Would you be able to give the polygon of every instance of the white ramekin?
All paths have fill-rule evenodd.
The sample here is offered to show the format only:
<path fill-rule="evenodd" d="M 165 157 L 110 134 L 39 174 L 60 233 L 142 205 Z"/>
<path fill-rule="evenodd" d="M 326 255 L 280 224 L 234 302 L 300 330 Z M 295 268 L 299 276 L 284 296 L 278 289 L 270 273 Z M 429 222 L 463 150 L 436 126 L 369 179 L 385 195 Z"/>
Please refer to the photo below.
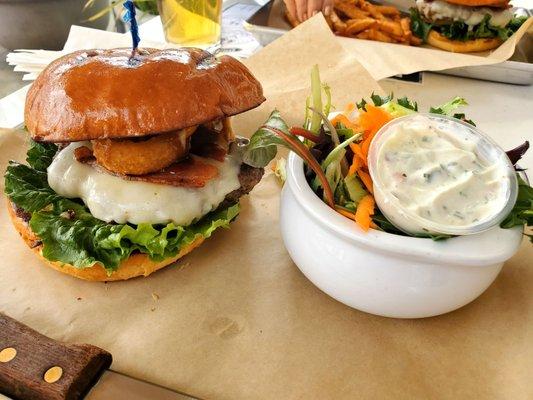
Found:
<path fill-rule="evenodd" d="M 329 208 L 310 188 L 304 176 L 302 159 L 291 152 L 287 164 L 287 179 L 282 192 L 280 215 L 281 230 L 284 243 L 291 257 L 300 270 L 320 289 L 340 302 L 365 312 L 389 317 L 404 318 L 419 318 L 439 315 L 464 306 L 484 292 L 497 276 L 506 260 L 515 254 L 522 239 L 522 228 L 506 229 L 494 228 L 482 233 L 435 242 L 429 239 L 406 237 L 373 230 L 365 233 L 353 222 Z"/>

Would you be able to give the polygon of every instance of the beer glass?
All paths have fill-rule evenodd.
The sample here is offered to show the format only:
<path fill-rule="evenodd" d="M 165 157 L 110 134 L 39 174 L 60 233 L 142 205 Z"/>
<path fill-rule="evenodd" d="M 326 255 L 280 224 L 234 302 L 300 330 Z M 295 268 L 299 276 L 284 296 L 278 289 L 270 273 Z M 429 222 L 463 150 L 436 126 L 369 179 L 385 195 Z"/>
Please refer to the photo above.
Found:
<path fill-rule="evenodd" d="M 158 7 L 163 26 L 164 31 L 167 42 L 173 43 L 178 45 L 205 48 L 220 44 L 221 30 L 221 22 L 222 0 L 158 0 Z"/>

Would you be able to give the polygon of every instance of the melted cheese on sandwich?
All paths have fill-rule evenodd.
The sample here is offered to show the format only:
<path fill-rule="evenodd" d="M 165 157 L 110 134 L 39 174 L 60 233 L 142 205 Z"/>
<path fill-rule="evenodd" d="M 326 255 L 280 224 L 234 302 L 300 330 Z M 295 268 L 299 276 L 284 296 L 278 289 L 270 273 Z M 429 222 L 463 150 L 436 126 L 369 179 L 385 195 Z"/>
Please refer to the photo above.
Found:
<path fill-rule="evenodd" d="M 436 21 L 449 19 L 455 21 L 461 21 L 472 27 L 481 23 L 486 15 L 490 15 L 490 24 L 494 26 L 505 27 L 513 17 L 512 9 L 494 9 L 486 7 L 470 7 L 451 4 L 441 0 L 428 1 L 424 0 L 416 0 L 416 5 L 420 13 L 430 21 Z"/>
<path fill-rule="evenodd" d="M 129 223 L 135 224 L 144 223 L 167 223 L 171 221 L 178 225 L 188 225 L 216 208 L 224 199 L 227 194 L 240 187 L 239 176 L 241 161 L 236 155 L 228 155 L 223 162 L 202 158 L 202 162 L 210 163 L 218 168 L 219 176 L 209 181 L 202 188 L 189 188 L 126 180 L 78 161 L 74 158 L 74 150 L 83 145 L 90 146 L 89 142 L 77 142 L 69 145 L 59 152 L 48 169 L 48 183 L 53 190 L 60 195 L 69 198 L 81 198 L 93 216 L 106 222 Z"/>

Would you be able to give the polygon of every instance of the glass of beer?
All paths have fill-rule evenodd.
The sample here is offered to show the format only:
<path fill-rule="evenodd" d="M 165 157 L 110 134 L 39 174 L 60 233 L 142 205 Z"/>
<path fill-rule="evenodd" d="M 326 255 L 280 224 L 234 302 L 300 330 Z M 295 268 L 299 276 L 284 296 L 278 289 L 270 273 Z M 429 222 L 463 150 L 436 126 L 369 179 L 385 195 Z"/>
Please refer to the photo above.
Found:
<path fill-rule="evenodd" d="M 165 35 L 167 42 L 173 43 L 182 46 L 199 47 L 204 48 L 219 45 L 221 36 L 221 22 L 222 0 L 158 0 L 158 7 Z"/>

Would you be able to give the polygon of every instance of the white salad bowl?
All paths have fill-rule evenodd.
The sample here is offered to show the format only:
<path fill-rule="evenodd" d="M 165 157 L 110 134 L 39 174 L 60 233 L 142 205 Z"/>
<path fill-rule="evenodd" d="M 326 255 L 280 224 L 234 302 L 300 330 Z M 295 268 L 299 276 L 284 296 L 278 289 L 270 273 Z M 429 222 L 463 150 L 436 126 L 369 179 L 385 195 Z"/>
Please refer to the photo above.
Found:
<path fill-rule="evenodd" d="M 362 231 L 354 222 L 331 209 L 312 191 L 305 178 L 302 159 L 291 152 L 287 162 L 287 179 L 282 192 L 280 215 L 282 238 L 291 258 L 308 279 L 324 292 L 342 303 L 362 311 L 382 316 L 400 318 L 420 318 L 438 315 L 455 310 L 474 300 L 490 286 L 502 268 L 504 262 L 516 253 L 522 238 L 522 231 L 520 227 L 509 229 L 494 228 L 479 234 L 457 237 L 441 241 L 395 235 L 376 230 Z"/>

